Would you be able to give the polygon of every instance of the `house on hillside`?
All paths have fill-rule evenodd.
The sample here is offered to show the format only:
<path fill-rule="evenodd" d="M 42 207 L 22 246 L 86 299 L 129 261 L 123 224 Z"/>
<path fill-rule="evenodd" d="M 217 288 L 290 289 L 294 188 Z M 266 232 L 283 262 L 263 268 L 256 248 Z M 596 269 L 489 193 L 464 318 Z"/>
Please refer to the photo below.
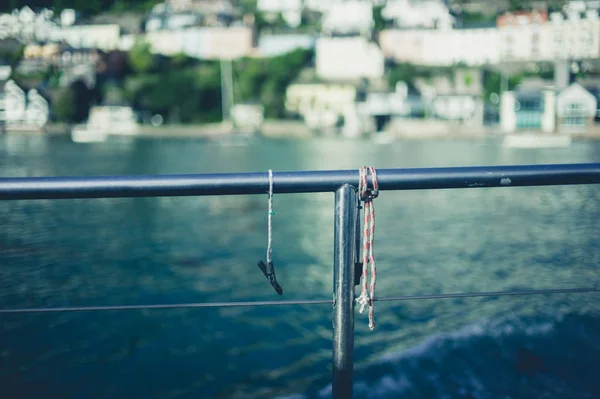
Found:
<path fill-rule="evenodd" d="M 235 13 L 235 8 L 230 0 L 166 0 L 163 4 L 175 12 L 188 11 L 192 10 L 199 12 L 203 15 L 230 14 Z"/>
<path fill-rule="evenodd" d="M 117 24 L 102 24 L 92 25 L 76 24 L 71 26 L 63 27 L 60 32 L 60 37 L 63 42 L 76 49 L 98 49 L 104 51 L 109 51 L 119 49 L 120 45 L 121 27 Z"/>
<path fill-rule="evenodd" d="M 150 44 L 152 53 L 170 56 L 183 53 L 190 57 L 198 59 L 233 59 L 246 56 L 252 54 L 252 30 L 247 27 L 240 26 L 236 27 L 194 27 L 181 30 L 163 30 L 146 33 L 146 42 Z"/>
<path fill-rule="evenodd" d="M 454 121 L 458 121 L 469 124 L 479 126 L 483 126 L 483 102 L 481 98 L 483 90 L 482 83 L 482 74 L 480 70 L 476 69 L 457 69 L 452 72 L 452 75 L 441 75 L 435 76 L 429 79 L 421 78 L 415 79 L 415 85 L 421 94 L 428 113 L 430 117 L 441 120 Z"/>
<path fill-rule="evenodd" d="M 26 5 L 22 8 L 13 10 L 11 14 L 0 14 L 0 39 L 11 38 L 17 39 L 24 43 L 56 41 L 59 30 L 59 26 L 53 21 L 53 11 L 49 9 L 43 9 L 38 12 L 36 12 Z"/>
<path fill-rule="evenodd" d="M 170 30 L 176 30 L 197 25 L 199 25 L 201 21 L 201 15 L 197 12 L 193 10 L 184 10 L 176 11 L 169 7 L 164 3 L 160 3 L 153 8 L 146 20 L 144 24 L 144 32 L 151 32 L 158 31 L 163 29 Z"/>
<path fill-rule="evenodd" d="M 58 45 L 54 44 L 41 45 L 35 44 L 29 44 L 24 49 L 22 58 L 16 67 L 16 70 L 23 75 L 28 75 L 46 72 L 50 66 L 52 57 L 58 52 Z"/>
<path fill-rule="evenodd" d="M 500 108 L 500 124 L 503 131 L 507 133 L 514 132 L 518 130 L 530 130 L 546 132 L 547 133 L 554 132 L 556 124 L 556 107 L 555 102 L 556 98 L 552 82 L 546 81 L 536 78 L 523 80 L 514 91 L 509 91 L 502 93 Z"/>
<path fill-rule="evenodd" d="M 405 29 L 410 28 L 442 29 L 445 30 L 451 29 L 455 21 L 448 8 L 444 2 L 440 0 L 429 0 L 417 2 L 406 0 L 389 0 L 382 10 L 382 18 L 393 21 L 396 27 Z"/>
<path fill-rule="evenodd" d="M 383 77 L 384 73 L 384 57 L 382 52 L 377 44 L 362 37 L 322 37 L 317 40 L 316 45 L 316 71 L 319 78 L 326 80 L 349 80 L 365 78 L 368 79 L 379 79 Z"/>
<path fill-rule="evenodd" d="M 431 29 L 387 29 L 379 32 L 379 42 L 386 59 L 391 59 L 397 62 L 407 62 L 420 65 L 447 66 L 462 64 L 469 66 L 475 66 L 495 64 L 500 61 L 499 35 L 497 28 L 479 28 L 475 29 L 451 29 L 447 30 Z"/>
<path fill-rule="evenodd" d="M 409 119 L 422 117 L 423 108 L 421 99 L 412 87 L 401 81 L 397 82 L 393 90 L 390 90 L 387 81 L 382 79 L 375 83 L 371 82 L 368 86 L 364 86 L 364 95 L 357 99 L 356 107 L 353 113 L 348 112 L 345 116 L 343 133 L 347 136 L 357 136 L 370 133 L 383 132 L 390 121 L 401 119 Z"/>
<path fill-rule="evenodd" d="M 598 102 L 597 98 L 579 83 L 573 83 L 558 94 L 556 99 L 557 111 L 557 125 L 560 132 L 585 132 L 594 124 L 594 120 L 598 112 Z"/>
<path fill-rule="evenodd" d="M 19 34 L 21 25 L 17 16 L 10 14 L 6 13 L 4 14 L 0 14 L 0 39 L 16 38 Z"/>
<path fill-rule="evenodd" d="M 302 21 L 302 11 L 303 7 L 302 0 L 257 0 L 257 10 L 263 13 L 266 19 L 274 21 L 280 14 L 281 16 L 288 26 L 295 28 L 299 27 Z"/>
<path fill-rule="evenodd" d="M 373 13 L 373 5 L 371 1 L 367 0 L 333 0 L 330 4 L 329 8 L 324 12 L 321 23 L 322 34 L 327 36 L 346 35 L 360 35 L 365 37 L 369 37 L 374 26 Z"/>
<path fill-rule="evenodd" d="M 64 87 L 69 85 L 76 80 L 83 79 L 89 88 L 94 88 L 96 81 L 96 74 L 97 64 L 100 58 L 100 51 L 95 49 L 83 48 L 77 48 L 67 45 L 61 45 L 53 43 L 44 45 L 32 44 L 25 46 L 23 57 L 17 67 L 17 71 L 25 75 L 29 75 L 38 72 L 46 72 L 51 66 L 56 71 L 60 72 L 60 79 L 59 84 Z"/>
<path fill-rule="evenodd" d="M 5 60 L 1 58 L 0 59 L 0 83 L 2 84 L 7 81 L 10 77 L 12 73 L 12 68 L 9 63 Z"/>
<path fill-rule="evenodd" d="M 257 57 L 273 57 L 282 55 L 298 49 L 304 49 L 306 50 L 315 48 L 316 39 L 313 35 L 303 34 L 273 34 L 269 35 L 265 34 L 261 34 L 258 42 L 257 53 Z"/>
<path fill-rule="evenodd" d="M 285 106 L 287 113 L 293 116 L 300 117 L 306 124 L 310 128 L 314 130 L 324 130 L 333 129 L 340 125 L 343 121 L 343 116 L 348 110 L 353 108 L 357 98 L 357 85 L 351 82 L 325 82 L 317 80 L 313 71 L 306 70 L 302 73 L 297 81 L 288 86 L 286 91 Z"/>
<path fill-rule="evenodd" d="M 154 6 L 150 13 L 145 25 L 147 31 L 152 31 L 162 29 L 179 29 L 192 26 L 229 26 L 241 18 L 241 12 L 228 0 L 168 0 Z"/>
<path fill-rule="evenodd" d="M 25 90 L 12 80 L 8 80 L 0 88 L 0 123 L 4 124 L 5 128 L 9 130 L 38 130 L 42 129 L 49 119 L 50 112 L 49 101 L 36 89 Z"/>
<path fill-rule="evenodd" d="M 59 84 L 64 87 L 69 85 L 78 80 L 83 80 L 89 89 L 96 87 L 96 77 L 98 70 L 98 65 L 103 53 L 96 49 L 76 49 L 69 46 L 60 46 L 57 53 L 52 58 L 53 66 L 61 72 Z"/>

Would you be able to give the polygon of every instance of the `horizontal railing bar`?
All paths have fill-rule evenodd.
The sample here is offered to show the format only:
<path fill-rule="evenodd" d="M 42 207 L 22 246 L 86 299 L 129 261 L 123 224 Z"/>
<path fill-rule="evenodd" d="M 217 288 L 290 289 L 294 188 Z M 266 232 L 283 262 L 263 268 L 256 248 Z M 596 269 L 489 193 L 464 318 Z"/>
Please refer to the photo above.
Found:
<path fill-rule="evenodd" d="M 186 196 L 260 194 L 268 192 L 268 173 L 254 173 L 137 176 L 46 177 L 0 178 L 0 200 L 136 197 Z M 497 187 L 589 184 L 600 184 L 600 163 L 583 164 L 531 165 L 437 168 L 383 169 L 377 171 L 380 190 L 402 190 Z M 332 192 L 344 184 L 358 185 L 358 170 L 339 170 L 335 171 L 316 171 L 274 172 L 274 193 L 293 193 Z"/>
<path fill-rule="evenodd" d="M 270 306 L 301 305 L 305 305 L 326 304 L 333 305 L 332 299 L 318 299 L 316 300 L 259 301 L 233 302 L 184 303 L 170 304 L 130 305 L 65 307 L 45 308 L 26 308 L 0 309 L 0 314 L 73 312 L 96 311 L 135 310 L 178 309 L 191 308 L 239 307 Z M 385 302 L 415 300 L 424 300 L 479 297 L 525 296 L 530 295 L 581 293 L 585 293 L 600 292 L 600 288 L 560 288 L 558 289 L 549 289 L 514 291 L 500 291 L 484 292 L 440 294 L 384 297 L 376 297 L 375 302 Z"/>

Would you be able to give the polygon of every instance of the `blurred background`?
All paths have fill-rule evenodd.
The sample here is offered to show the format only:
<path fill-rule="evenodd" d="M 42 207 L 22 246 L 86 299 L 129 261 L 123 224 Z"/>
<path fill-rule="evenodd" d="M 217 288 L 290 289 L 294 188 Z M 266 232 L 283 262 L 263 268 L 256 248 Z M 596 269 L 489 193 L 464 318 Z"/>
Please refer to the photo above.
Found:
<path fill-rule="evenodd" d="M 0 177 L 129 175 L 357 169 L 364 164 L 387 168 L 599 162 L 600 1 L 272 0 L 4 0 L 0 5 Z M 330 305 L 288 307 L 163 310 L 58 314 L 0 315 L 0 397 L 12 398 L 331 398 L 331 309 Z M 266 250 L 267 196 L 8 201 L 0 203 L 0 308 L 266 300 L 279 299 L 255 264 Z M 357 398 L 600 398 L 597 373 L 600 356 L 600 307 L 597 293 L 587 294 L 377 303 L 375 331 L 369 331 L 366 315 L 356 314 L 354 391 Z M 528 289 L 593 287 L 598 285 L 600 190 L 596 185 L 494 189 L 383 192 L 375 202 L 377 221 L 375 243 L 378 266 L 377 295 L 389 296 Z M 285 299 L 330 299 L 333 288 L 333 196 L 329 194 L 274 195 L 274 260 Z"/>

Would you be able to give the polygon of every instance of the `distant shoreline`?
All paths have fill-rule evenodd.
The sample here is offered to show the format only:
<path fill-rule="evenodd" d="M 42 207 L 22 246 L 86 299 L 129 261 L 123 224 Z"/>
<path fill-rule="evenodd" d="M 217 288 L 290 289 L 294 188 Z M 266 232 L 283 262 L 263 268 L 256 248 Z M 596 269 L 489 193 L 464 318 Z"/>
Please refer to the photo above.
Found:
<path fill-rule="evenodd" d="M 140 125 L 139 132 L 135 137 L 160 138 L 184 138 L 217 139 L 231 135 L 231 124 L 217 123 L 204 124 L 166 125 L 158 127 L 147 125 Z M 396 140 L 425 140 L 448 139 L 474 139 L 499 138 L 504 137 L 506 133 L 501 132 L 496 128 L 476 128 L 469 126 L 456 126 L 448 125 L 448 129 L 433 131 L 416 128 L 397 131 L 385 132 L 389 137 Z M 271 138 L 284 138 L 307 139 L 326 137 L 340 137 L 332 134 L 314 134 L 303 122 L 294 120 L 266 120 L 261 127 L 260 137 Z M 40 136 L 40 135 L 65 136 L 69 135 L 69 127 L 65 124 L 48 124 L 41 130 L 11 130 L 3 132 L 7 135 Z M 512 134 L 530 133 L 548 135 L 569 135 L 574 140 L 600 140 L 600 129 L 585 133 L 543 133 L 539 131 L 517 132 Z M 341 136 L 342 138 L 359 140 L 368 139 L 374 135 L 353 138 Z"/>

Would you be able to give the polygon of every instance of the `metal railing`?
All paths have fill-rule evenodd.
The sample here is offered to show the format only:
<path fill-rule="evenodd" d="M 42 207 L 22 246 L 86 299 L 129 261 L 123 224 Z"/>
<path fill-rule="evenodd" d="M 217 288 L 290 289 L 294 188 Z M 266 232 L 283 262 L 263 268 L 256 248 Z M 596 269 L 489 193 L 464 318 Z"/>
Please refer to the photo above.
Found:
<path fill-rule="evenodd" d="M 356 231 L 359 218 L 357 192 L 359 171 L 336 171 L 277 172 L 273 174 L 273 193 L 300 193 L 335 192 L 333 299 L 204 303 L 188 303 L 106 306 L 0 309 L 0 314 L 15 313 L 190 308 L 232 306 L 262 306 L 308 304 L 333 304 L 332 394 L 334 398 L 352 398 L 353 374 L 355 278 L 356 257 L 358 250 Z M 264 194 L 269 190 L 268 173 L 238 173 L 234 174 L 213 174 L 144 176 L 0 178 L 0 200 L 100 198 Z M 413 169 L 382 169 L 377 171 L 380 190 L 402 190 L 565 185 L 600 183 L 600 163 L 588 164 L 536 165 Z M 600 287 L 584 288 L 554 288 L 541 290 L 481 292 L 385 297 L 377 297 L 374 301 L 395 301 L 494 296 L 598 292 Z"/>

